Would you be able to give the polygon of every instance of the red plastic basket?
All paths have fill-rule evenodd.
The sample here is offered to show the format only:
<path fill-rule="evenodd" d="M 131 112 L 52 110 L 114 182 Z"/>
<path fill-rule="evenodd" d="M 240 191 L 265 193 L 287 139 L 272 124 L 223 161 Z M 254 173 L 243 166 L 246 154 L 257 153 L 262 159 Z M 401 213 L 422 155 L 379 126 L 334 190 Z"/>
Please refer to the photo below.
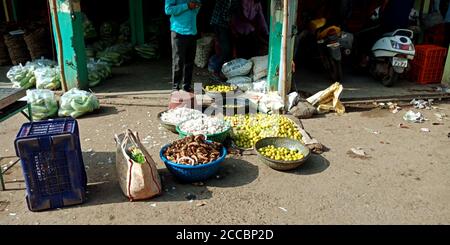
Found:
<path fill-rule="evenodd" d="M 439 46 L 433 45 L 416 45 L 416 53 L 414 58 L 411 63 L 411 68 L 409 72 L 409 77 L 414 81 L 420 84 L 440 83 L 442 78 L 447 53 L 447 49 Z"/>

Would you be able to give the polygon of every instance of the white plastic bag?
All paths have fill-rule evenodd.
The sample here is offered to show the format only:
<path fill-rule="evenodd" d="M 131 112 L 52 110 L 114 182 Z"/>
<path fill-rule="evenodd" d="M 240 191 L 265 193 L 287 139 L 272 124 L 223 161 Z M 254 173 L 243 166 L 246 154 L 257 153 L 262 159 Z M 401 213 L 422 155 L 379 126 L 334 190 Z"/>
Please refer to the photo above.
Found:
<path fill-rule="evenodd" d="M 34 70 L 34 74 L 36 78 L 36 87 L 39 89 L 46 89 L 55 90 L 60 88 L 61 84 L 61 76 L 60 72 L 59 67 L 41 67 Z"/>
<path fill-rule="evenodd" d="M 194 62 L 197 67 L 201 68 L 205 68 L 208 63 L 213 47 L 214 39 L 214 37 L 210 36 L 206 36 L 201 38 L 197 41 L 197 43 L 196 54 Z"/>
<path fill-rule="evenodd" d="M 240 89 L 245 92 L 246 91 L 251 90 L 253 86 L 252 81 L 253 80 L 249 77 L 243 76 L 238 76 L 227 80 L 227 83 L 237 86 Z"/>
<path fill-rule="evenodd" d="M 92 93 L 82 90 L 76 89 L 78 88 L 73 88 L 61 96 L 61 101 L 60 108 L 58 114 L 61 117 L 66 116 L 70 116 L 76 118 L 80 116 L 93 111 L 100 108 L 99 102 L 96 96 Z"/>
<path fill-rule="evenodd" d="M 117 148 L 116 153 L 116 170 L 119 183 L 124 195 L 128 197 L 130 201 L 148 199 L 160 194 L 161 194 L 161 181 L 154 161 L 140 141 L 137 133 L 135 134 L 129 129 L 123 134 L 115 135 L 115 139 Z M 138 162 L 132 159 L 130 149 L 138 149 L 143 157 L 142 162 Z"/>
<path fill-rule="evenodd" d="M 262 93 L 266 93 L 267 91 L 267 78 L 265 77 L 257 81 L 253 82 L 252 92 L 253 91 Z"/>
<path fill-rule="evenodd" d="M 226 63 L 222 66 L 222 73 L 229 79 L 238 76 L 244 76 L 248 75 L 252 68 L 253 64 L 250 60 L 242 59 L 243 58 L 239 58 L 233 60 Z"/>
<path fill-rule="evenodd" d="M 36 80 L 36 79 L 34 75 L 34 68 L 29 66 L 24 66 L 21 64 L 11 67 L 7 73 L 7 78 L 13 83 L 13 87 L 18 88 L 22 88 L 27 89 L 35 86 Z"/>
<path fill-rule="evenodd" d="M 31 90 L 26 91 L 27 96 L 27 100 L 31 107 L 32 115 L 33 120 L 40 120 L 55 116 L 58 111 L 58 107 L 56 99 L 54 94 L 51 90 L 45 89 L 35 89 Z"/>
<path fill-rule="evenodd" d="M 254 57 L 249 60 L 251 60 L 253 64 L 252 75 L 253 81 L 256 81 L 267 76 L 268 72 L 268 55 L 264 56 L 260 56 Z"/>

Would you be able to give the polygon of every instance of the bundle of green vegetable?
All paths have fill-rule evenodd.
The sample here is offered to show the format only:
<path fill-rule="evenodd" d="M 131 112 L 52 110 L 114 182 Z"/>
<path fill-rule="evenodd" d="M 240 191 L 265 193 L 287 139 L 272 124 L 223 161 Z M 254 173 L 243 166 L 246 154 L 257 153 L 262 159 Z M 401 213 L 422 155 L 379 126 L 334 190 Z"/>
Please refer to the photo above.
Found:
<path fill-rule="evenodd" d="M 80 116 L 93 111 L 100 108 L 99 102 L 96 96 L 92 93 L 74 88 L 73 88 L 61 96 L 60 107 L 58 114 L 61 117 L 66 116 L 70 116 L 76 118 Z"/>
<path fill-rule="evenodd" d="M 112 52 L 119 53 L 124 61 L 128 61 L 132 59 L 133 51 L 133 45 L 130 43 L 119 43 L 106 48 L 104 51 L 107 52 Z"/>
<path fill-rule="evenodd" d="M 159 55 L 157 51 L 158 47 L 158 45 L 154 42 L 150 43 L 144 44 L 143 45 L 139 45 L 135 46 L 136 53 L 141 57 L 145 59 L 159 59 Z"/>
<path fill-rule="evenodd" d="M 85 49 L 87 59 L 88 58 L 95 58 L 96 50 L 92 47 L 86 47 Z"/>
<path fill-rule="evenodd" d="M 119 33 L 118 42 L 128 42 L 130 40 L 131 34 L 131 28 L 129 22 L 130 21 L 125 21 L 127 22 L 122 23 L 119 28 Z"/>
<path fill-rule="evenodd" d="M 39 89 L 46 89 L 55 90 L 60 88 L 61 86 L 61 75 L 59 67 L 41 67 L 34 70 L 34 74 L 36 79 L 36 87 Z"/>
<path fill-rule="evenodd" d="M 27 101 L 31 106 L 32 116 L 33 120 L 42 120 L 51 117 L 55 116 L 58 111 L 58 107 L 56 99 L 53 92 L 47 89 L 35 89 L 31 90 L 27 90 Z"/>
<path fill-rule="evenodd" d="M 85 39 L 91 39 L 96 37 L 97 35 L 96 29 L 95 28 L 93 24 L 87 17 L 83 12 L 83 27 L 84 35 Z"/>
<path fill-rule="evenodd" d="M 123 59 L 120 53 L 112 51 L 106 51 L 106 50 L 97 53 L 97 57 L 98 59 L 107 63 L 113 66 L 119 66 L 123 63 Z"/>
<path fill-rule="evenodd" d="M 128 152 L 129 150 L 129 155 L 132 160 L 140 164 L 146 163 L 145 162 L 145 157 L 142 151 L 138 148 L 134 146 L 130 147 L 129 146 Z"/>
<path fill-rule="evenodd" d="M 88 62 L 87 66 L 88 70 L 88 75 L 89 87 L 93 87 L 97 85 L 104 80 L 112 75 L 112 71 L 110 66 L 108 63 L 98 60 L 90 59 Z"/>
<path fill-rule="evenodd" d="M 36 79 L 34 73 L 34 68 L 30 66 L 24 66 L 20 64 L 10 68 L 10 69 L 7 73 L 7 78 L 13 83 L 13 87 L 18 88 L 22 88 L 27 89 L 35 86 L 36 82 Z"/>

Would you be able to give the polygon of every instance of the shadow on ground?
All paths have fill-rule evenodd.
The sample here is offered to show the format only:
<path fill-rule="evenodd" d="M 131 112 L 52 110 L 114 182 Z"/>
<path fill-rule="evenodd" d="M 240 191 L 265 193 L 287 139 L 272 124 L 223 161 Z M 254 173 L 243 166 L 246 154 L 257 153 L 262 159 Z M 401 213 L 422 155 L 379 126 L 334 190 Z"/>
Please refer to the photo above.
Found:
<path fill-rule="evenodd" d="M 311 175 L 318 174 L 324 171 L 330 166 L 330 162 L 322 156 L 316 154 L 312 154 L 310 158 L 302 165 L 298 168 L 294 170 L 290 171 L 288 171 L 288 173 L 302 175 Z"/>

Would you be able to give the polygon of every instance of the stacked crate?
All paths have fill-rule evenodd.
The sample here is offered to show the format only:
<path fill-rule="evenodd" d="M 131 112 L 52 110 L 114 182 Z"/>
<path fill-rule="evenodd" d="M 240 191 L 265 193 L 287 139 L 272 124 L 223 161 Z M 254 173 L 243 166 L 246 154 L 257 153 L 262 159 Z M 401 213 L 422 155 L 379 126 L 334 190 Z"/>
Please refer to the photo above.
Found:
<path fill-rule="evenodd" d="M 445 60 L 447 55 L 447 49 L 436 45 L 418 45 L 415 47 L 416 51 L 415 56 L 411 63 L 411 68 L 409 74 L 410 79 L 420 84 L 439 83 L 441 82 L 445 64 Z"/>

